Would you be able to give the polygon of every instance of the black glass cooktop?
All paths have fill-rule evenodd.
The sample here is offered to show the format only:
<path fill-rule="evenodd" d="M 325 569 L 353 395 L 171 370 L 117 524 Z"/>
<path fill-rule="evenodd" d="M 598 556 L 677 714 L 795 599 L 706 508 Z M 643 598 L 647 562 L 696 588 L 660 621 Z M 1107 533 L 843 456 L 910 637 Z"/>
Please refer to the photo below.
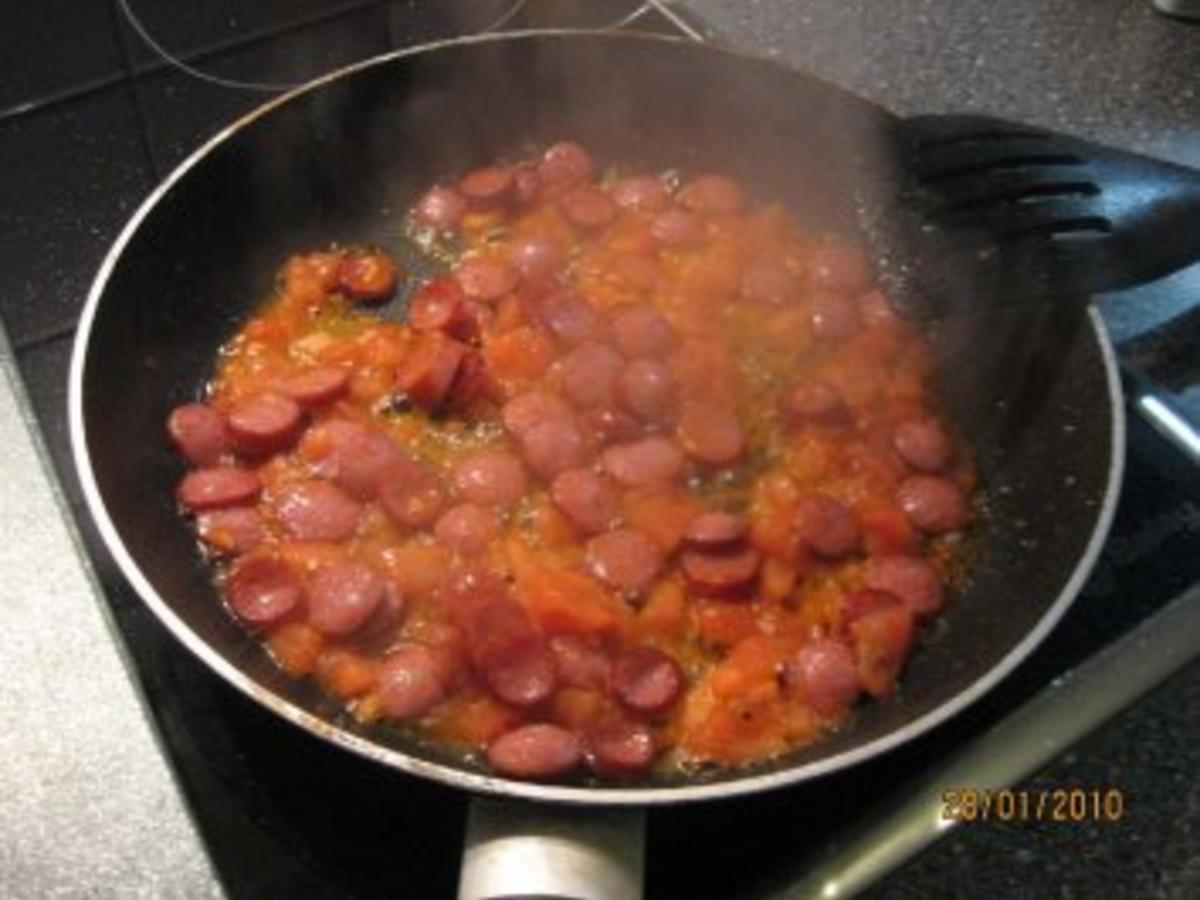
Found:
<path fill-rule="evenodd" d="M 47 0 L 27 24 L 0 32 L 0 46 L 22 77 L 0 82 L 0 218 L 5 241 L 0 277 L 4 319 L 59 473 L 77 514 L 82 503 L 69 462 L 64 397 L 69 344 L 87 284 L 108 242 L 148 189 L 204 136 L 270 94 L 264 86 L 291 83 L 352 60 L 451 34 L 539 21 L 531 8 L 508 15 L 513 3 L 322 2 L 315 0 L 194 4 L 129 0 L 148 32 L 205 78 L 163 64 L 108 0 Z M 165 746 L 225 888 L 236 898 L 453 896 L 467 800 L 452 791 L 374 766 L 324 744 L 271 716 L 211 675 L 155 622 L 109 561 L 85 515 L 79 514 L 81 528 Z M 1027 664 L 969 712 L 917 742 L 849 774 L 759 798 L 653 812 L 650 818 L 648 896 L 652 897 L 725 897 L 868 812 L 873 802 L 931 766 L 1047 683 L 1144 618 L 1198 578 L 1199 470 L 1137 415 L 1130 415 L 1128 475 L 1112 537 L 1086 590 L 1058 629 Z M 1185 273 L 1133 304 L 1123 297 L 1105 301 L 1137 401 L 1149 389 L 1183 419 L 1199 413 L 1195 344 L 1200 322 L 1189 296 L 1197 277 Z M 919 896 L 933 871 L 961 870 L 965 853 L 983 870 L 990 864 L 977 834 L 952 838 L 882 886 L 878 895 Z M 554 21 L 593 26 L 618 22 L 639 6 L 616 1 L 560 4 Z M 1060 856 L 1085 836 L 1030 832 L 1028 837 L 1004 836 L 1003 853 Z M 1175 799 L 1155 781 L 1141 786 L 1154 803 L 1131 810 L 1127 834 L 1159 827 Z M 1114 835 L 1087 835 L 1096 866 L 1119 866 L 1124 851 Z M 637 26 L 671 30 L 673 23 L 653 13 L 637 19 Z M 1069 764 L 1056 777 L 1079 775 Z"/>

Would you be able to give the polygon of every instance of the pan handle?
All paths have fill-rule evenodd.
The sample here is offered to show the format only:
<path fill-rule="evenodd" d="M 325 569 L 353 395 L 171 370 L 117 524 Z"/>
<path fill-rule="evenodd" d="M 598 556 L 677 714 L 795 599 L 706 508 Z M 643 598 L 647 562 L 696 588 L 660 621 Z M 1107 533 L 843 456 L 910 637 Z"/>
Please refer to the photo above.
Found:
<path fill-rule="evenodd" d="M 641 899 L 645 850 L 645 812 L 640 809 L 601 809 L 585 807 L 547 806 L 510 800 L 476 797 L 469 808 L 457 900 L 497 900 L 526 896 L 555 900 L 634 900 Z"/>

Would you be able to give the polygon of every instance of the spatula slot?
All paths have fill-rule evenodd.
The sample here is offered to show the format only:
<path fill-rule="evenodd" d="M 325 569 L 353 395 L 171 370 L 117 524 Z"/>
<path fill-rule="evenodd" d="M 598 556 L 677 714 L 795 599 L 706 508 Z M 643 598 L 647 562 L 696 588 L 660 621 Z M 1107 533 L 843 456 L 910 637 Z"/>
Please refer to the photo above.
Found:
<path fill-rule="evenodd" d="M 1045 166 L 1077 166 L 1085 164 L 1085 160 L 1073 154 L 1061 153 L 1047 153 L 1043 154 L 1026 154 L 977 160 L 944 168 L 934 167 L 921 173 L 921 179 L 930 184 L 941 184 L 957 178 L 997 171 L 1017 170 Z"/>

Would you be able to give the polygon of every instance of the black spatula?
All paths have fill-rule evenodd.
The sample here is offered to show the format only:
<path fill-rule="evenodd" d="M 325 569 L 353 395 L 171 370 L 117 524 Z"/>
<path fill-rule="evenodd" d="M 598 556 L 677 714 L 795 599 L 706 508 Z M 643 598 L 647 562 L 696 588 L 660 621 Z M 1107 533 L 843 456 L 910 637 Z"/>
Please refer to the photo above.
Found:
<path fill-rule="evenodd" d="M 1078 297 L 1152 281 L 1200 259 L 1200 171 L 1043 129 L 989 117 L 961 115 L 933 115 L 899 120 L 894 136 L 900 179 L 897 209 L 889 210 L 872 231 L 885 262 L 883 273 L 902 303 L 914 313 L 952 313 L 961 305 L 997 304 Z"/>

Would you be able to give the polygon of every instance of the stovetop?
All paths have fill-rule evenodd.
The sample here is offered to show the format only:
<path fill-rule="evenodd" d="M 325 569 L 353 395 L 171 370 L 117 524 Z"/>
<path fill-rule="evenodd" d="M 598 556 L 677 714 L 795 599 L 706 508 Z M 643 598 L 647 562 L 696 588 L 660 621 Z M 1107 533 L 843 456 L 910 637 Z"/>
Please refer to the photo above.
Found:
<path fill-rule="evenodd" d="M 75 319 L 99 257 L 149 188 L 204 137 L 272 94 L 265 87 L 294 83 L 349 61 L 452 34 L 532 23 L 602 26 L 625 19 L 642 5 L 618 1 L 541 4 L 225 0 L 202 4 L 127 0 L 149 34 L 201 76 L 164 64 L 122 16 L 120 0 L 48 0 L 14 28 L 0 27 L 0 44 L 16 77 L 0 81 L 0 218 L 5 242 L 0 277 L 3 316 L 49 446 L 171 763 L 226 891 L 236 897 L 453 896 L 467 801 L 453 791 L 373 766 L 297 731 L 226 686 L 173 641 L 125 584 L 88 521 L 70 463 L 65 421 L 66 370 Z M 1083 595 L 1039 651 L 985 700 L 934 733 L 850 773 L 766 796 L 706 806 L 656 810 L 649 817 L 648 897 L 735 897 L 751 882 L 870 812 L 874 802 L 932 767 L 1054 679 L 1151 614 L 1199 578 L 1200 471 L 1138 414 L 1130 416 L 1127 477 L 1112 535 Z M 1200 893 L 1200 802 L 1190 778 L 1200 767 L 1200 728 L 1181 711 L 1200 700 L 1200 672 L 1195 665 L 1046 771 L 1039 784 L 1121 788 L 1130 800 L 1122 825 L 966 827 L 874 889 L 872 896 L 1066 896 L 1099 892 L 1180 897 Z M 1200 421 L 1196 343 L 1200 273 L 1191 270 L 1148 289 L 1101 300 L 1136 401 L 1147 391 L 1185 420 Z M 870 2 L 762 3 L 752 23 L 714 1 L 684 4 L 710 17 L 721 35 L 758 51 L 810 59 L 811 48 L 756 37 L 773 16 L 795 33 L 797 16 L 824 35 L 855 6 L 866 22 Z M 986 0 L 898 0 L 912 17 L 895 26 L 962 28 L 969 8 L 986 17 Z M 1105 0 L 1080 16 L 1099 35 L 1111 26 L 1105 16 L 1128 4 Z M 858 53 L 886 59 L 885 38 L 856 34 Z M 1137 27 L 1172 52 L 1166 24 L 1138 22 Z M 671 31 L 676 25 L 653 11 L 636 19 L 637 27 Z M 1039 0 L 1012 0 L 1028 22 Z M 1177 53 L 1181 67 L 1197 58 L 1190 43 Z M 823 75 L 839 80 L 836 60 Z"/>

